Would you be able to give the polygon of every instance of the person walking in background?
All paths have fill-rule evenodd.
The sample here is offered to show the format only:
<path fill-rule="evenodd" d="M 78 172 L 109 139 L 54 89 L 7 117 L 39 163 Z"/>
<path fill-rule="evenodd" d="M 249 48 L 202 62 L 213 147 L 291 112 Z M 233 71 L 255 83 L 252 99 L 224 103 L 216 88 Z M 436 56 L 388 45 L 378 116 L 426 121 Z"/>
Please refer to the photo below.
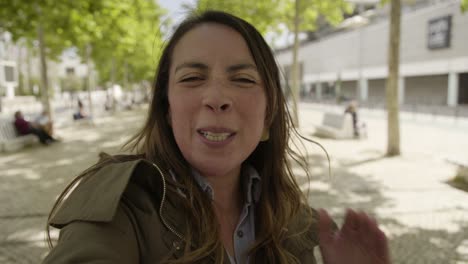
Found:
<path fill-rule="evenodd" d="M 82 99 L 78 99 L 78 108 L 77 112 L 73 114 L 73 119 L 76 120 L 87 118 L 87 114 L 86 116 L 84 109 L 84 106 L 81 100 Z"/>
<path fill-rule="evenodd" d="M 107 93 L 106 98 L 105 104 L 104 105 L 105 111 L 109 111 L 113 112 L 115 111 L 115 107 L 113 95 L 111 93 Z"/>
<path fill-rule="evenodd" d="M 17 131 L 20 135 L 22 135 L 33 134 L 37 136 L 39 140 L 42 144 L 47 145 L 56 141 L 53 137 L 38 124 L 31 122 L 25 120 L 23 115 L 21 111 L 16 111 L 14 115 L 15 119 L 14 124 Z"/>
<path fill-rule="evenodd" d="M 359 133 L 358 120 L 357 105 L 356 101 L 352 100 L 347 106 L 345 110 L 345 114 L 351 114 L 352 118 L 353 125 L 354 137 L 358 138 L 360 136 Z"/>

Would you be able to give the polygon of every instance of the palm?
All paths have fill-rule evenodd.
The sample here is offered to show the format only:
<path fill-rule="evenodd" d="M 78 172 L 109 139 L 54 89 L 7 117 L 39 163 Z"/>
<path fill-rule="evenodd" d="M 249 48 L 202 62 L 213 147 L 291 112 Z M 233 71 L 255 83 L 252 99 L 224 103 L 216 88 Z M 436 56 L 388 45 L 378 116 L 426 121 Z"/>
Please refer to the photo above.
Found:
<path fill-rule="evenodd" d="M 342 228 L 334 233 L 332 221 L 326 211 L 320 210 L 319 230 L 320 250 L 325 264 L 390 264 L 387 240 L 384 233 L 378 228 L 376 223 L 363 213 L 356 213 L 352 210 L 348 210 Z"/>

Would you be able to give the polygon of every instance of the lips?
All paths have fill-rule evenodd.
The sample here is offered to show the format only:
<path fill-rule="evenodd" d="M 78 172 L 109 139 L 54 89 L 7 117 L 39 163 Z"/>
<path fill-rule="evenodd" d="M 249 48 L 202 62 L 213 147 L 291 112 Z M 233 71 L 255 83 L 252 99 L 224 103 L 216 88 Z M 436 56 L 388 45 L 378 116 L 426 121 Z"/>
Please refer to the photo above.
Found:
<path fill-rule="evenodd" d="M 232 130 L 224 128 L 201 128 L 203 129 L 198 129 L 197 132 L 206 139 L 213 142 L 222 142 L 236 134 L 233 130 Z"/>

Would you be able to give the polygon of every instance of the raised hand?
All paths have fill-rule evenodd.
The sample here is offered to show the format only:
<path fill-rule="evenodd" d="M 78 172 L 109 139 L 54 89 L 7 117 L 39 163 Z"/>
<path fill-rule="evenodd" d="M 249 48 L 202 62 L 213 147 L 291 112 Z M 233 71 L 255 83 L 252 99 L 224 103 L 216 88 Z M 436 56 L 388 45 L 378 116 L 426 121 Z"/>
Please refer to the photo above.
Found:
<path fill-rule="evenodd" d="M 325 264 L 390 264 L 389 252 L 387 239 L 385 235 L 378 227 L 376 222 L 364 213 L 358 213 L 348 209 L 346 213 L 344 224 L 338 231 L 334 230 L 332 220 L 325 210 L 319 210 L 319 247 Z"/>

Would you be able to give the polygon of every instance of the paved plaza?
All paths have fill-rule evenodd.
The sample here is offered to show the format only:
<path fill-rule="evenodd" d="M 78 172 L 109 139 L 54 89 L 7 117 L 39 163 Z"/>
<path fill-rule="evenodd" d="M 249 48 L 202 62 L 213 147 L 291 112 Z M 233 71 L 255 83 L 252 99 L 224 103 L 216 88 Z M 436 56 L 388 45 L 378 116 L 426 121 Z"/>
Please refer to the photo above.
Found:
<path fill-rule="evenodd" d="M 297 169 L 297 176 L 302 188 L 310 190 L 309 203 L 316 208 L 327 208 L 333 215 L 337 222 L 341 223 L 344 211 L 348 207 L 366 211 L 377 219 L 389 237 L 393 263 L 424 264 L 468 264 L 468 193 L 452 188 L 446 182 L 456 174 L 456 167 L 445 160 L 449 158 L 468 158 L 468 127 L 465 120 L 455 120 L 407 116 L 402 116 L 401 128 L 402 134 L 402 155 L 394 158 L 384 157 L 386 142 L 386 118 L 381 112 L 362 111 L 361 114 L 368 126 L 369 138 L 360 140 L 332 140 L 313 137 L 314 126 L 320 124 L 324 111 L 343 111 L 339 108 L 307 103 L 300 104 L 301 130 L 303 134 L 323 144 L 331 156 L 332 176 L 328 175 L 326 155 L 319 148 L 310 143 L 306 144 L 307 156 L 311 164 L 312 177 L 310 183 L 306 181 L 301 171 Z M 58 194 L 74 176 L 97 160 L 99 151 L 115 153 L 124 142 L 142 125 L 145 115 L 144 109 L 99 116 L 93 125 L 70 123 L 58 129 L 58 134 L 63 138 L 62 142 L 45 147 L 39 145 L 8 154 L 0 154 L 0 263 L 39 263 L 48 250 L 44 240 L 44 231 L 48 212 Z"/>

